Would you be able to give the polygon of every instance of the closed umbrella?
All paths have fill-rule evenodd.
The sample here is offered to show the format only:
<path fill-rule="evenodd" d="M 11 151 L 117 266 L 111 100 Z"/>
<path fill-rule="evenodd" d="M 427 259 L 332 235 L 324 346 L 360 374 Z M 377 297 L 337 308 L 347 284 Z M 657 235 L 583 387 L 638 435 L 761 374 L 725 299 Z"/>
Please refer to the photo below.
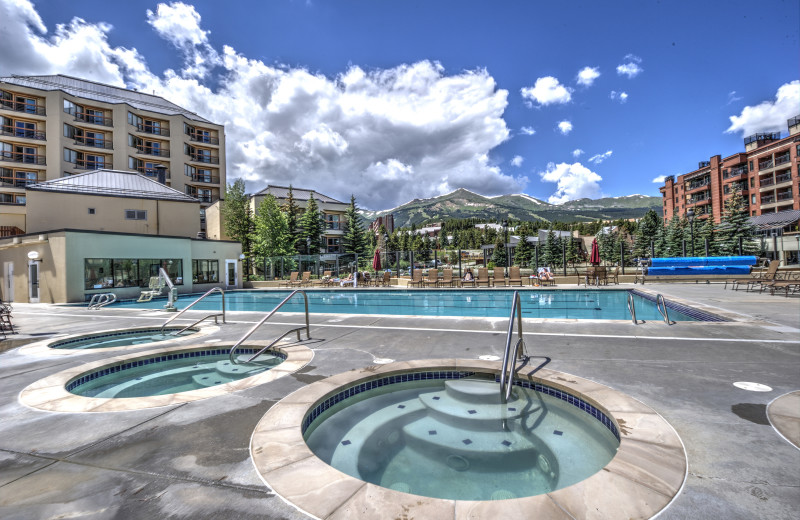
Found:
<path fill-rule="evenodd" d="M 593 265 L 599 265 L 601 262 L 598 242 L 596 238 L 594 238 L 592 243 L 592 247 L 589 261 Z"/>
<path fill-rule="evenodd" d="M 374 271 L 380 271 L 382 267 L 381 265 L 380 250 L 381 249 L 376 249 L 375 252 L 372 265 Z"/>

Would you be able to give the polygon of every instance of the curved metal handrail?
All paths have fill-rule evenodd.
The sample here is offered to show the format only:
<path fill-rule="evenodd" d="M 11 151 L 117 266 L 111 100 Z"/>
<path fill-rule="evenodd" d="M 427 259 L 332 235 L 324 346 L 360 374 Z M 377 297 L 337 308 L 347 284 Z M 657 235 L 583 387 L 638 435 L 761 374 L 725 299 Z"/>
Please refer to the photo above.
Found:
<path fill-rule="evenodd" d="M 229 353 L 229 359 L 232 364 L 237 364 L 233 356 L 236 349 L 258 329 L 262 325 L 270 318 L 285 304 L 294 296 L 299 293 L 303 294 L 305 306 L 305 319 L 306 323 L 305 327 L 306 331 L 307 339 L 311 339 L 310 334 L 308 303 L 308 298 L 305 291 L 299 289 L 293 291 L 268 314 L 255 325 L 238 341 L 234 344 Z M 279 338 L 279 340 L 296 329 L 298 333 L 298 339 L 300 339 L 300 331 L 303 327 L 290 330 Z M 266 347 L 247 361 L 251 361 L 269 347 Z"/>
<path fill-rule="evenodd" d="M 222 317 L 223 323 L 226 323 L 225 306 L 225 293 L 223 289 L 219 287 L 214 287 L 183 309 L 178 312 L 162 324 L 160 332 L 162 335 L 166 326 L 191 308 L 196 304 L 214 292 L 220 292 L 222 296 Z M 204 317 L 200 322 L 211 316 L 217 316 L 215 315 L 211 315 Z"/>
<path fill-rule="evenodd" d="M 635 306 L 635 302 L 634 298 L 633 293 L 629 291 L 627 297 L 627 306 L 629 311 L 631 315 L 632 320 L 635 325 L 639 325 L 636 317 Z"/>
<path fill-rule="evenodd" d="M 667 306 L 664 298 L 662 294 L 657 294 L 656 299 L 656 306 L 659 312 L 663 317 L 666 324 L 671 325 L 668 314 Z"/>
<path fill-rule="evenodd" d="M 505 404 L 510 396 L 511 390 L 516 369 L 516 359 L 525 345 L 523 338 L 521 308 L 520 296 L 518 291 L 514 291 L 505 349 L 502 364 L 502 369 L 500 379 L 501 402 Z M 517 325 L 518 339 L 515 345 L 513 354 L 514 360 L 509 360 L 512 356 L 511 349 L 511 345 L 514 329 L 514 316 L 515 312 L 517 316 Z"/>
<path fill-rule="evenodd" d="M 103 307 L 110 304 L 114 303 L 117 299 L 116 293 L 101 293 L 93 295 L 86 309 L 95 310 Z"/>

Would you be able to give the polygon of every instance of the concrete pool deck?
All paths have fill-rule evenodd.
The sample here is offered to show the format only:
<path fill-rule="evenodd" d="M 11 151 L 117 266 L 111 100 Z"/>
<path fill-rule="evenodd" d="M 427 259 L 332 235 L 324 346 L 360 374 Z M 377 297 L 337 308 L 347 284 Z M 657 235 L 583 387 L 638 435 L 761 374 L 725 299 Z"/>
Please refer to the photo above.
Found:
<path fill-rule="evenodd" d="M 0 515 L 3 519 L 54 518 L 309 518 L 281 499 L 262 483 L 250 459 L 249 442 L 258 421 L 284 396 L 331 375 L 376 364 L 376 359 L 403 361 L 441 358 L 476 359 L 483 355 L 502 355 L 508 319 L 387 317 L 351 315 L 311 315 L 311 340 L 301 343 L 314 351 L 314 360 L 298 372 L 263 385 L 207 399 L 143 410 L 105 413 L 63 413 L 38 411 L 19 404 L 18 395 L 25 387 L 52 374 L 113 355 L 99 351 L 76 351 L 74 356 L 27 355 L 15 347 L 0 353 Z M 738 315 L 739 321 L 724 323 L 644 323 L 636 326 L 629 322 L 524 321 L 529 354 L 546 363 L 546 368 L 580 376 L 629 395 L 655 410 L 676 430 L 685 447 L 689 466 L 685 486 L 658 518 L 748 518 L 795 519 L 800 513 L 800 452 L 770 425 L 766 405 L 800 388 L 800 302 L 799 298 L 725 290 L 721 284 L 671 284 L 649 284 L 643 289 Z M 14 321 L 23 333 L 45 339 L 57 334 L 76 334 L 128 327 L 161 324 L 169 315 L 160 311 L 107 309 L 90 311 L 70 307 L 14 304 Z M 237 339 L 262 316 L 257 312 L 229 313 L 229 323 L 200 341 Z M 284 332 L 287 323 L 299 324 L 301 316 L 282 314 L 260 329 L 252 339 L 267 340 Z M 732 386 L 741 381 L 760 383 L 773 389 L 766 392 L 752 392 Z M 790 420 L 794 401 L 777 412 Z"/>

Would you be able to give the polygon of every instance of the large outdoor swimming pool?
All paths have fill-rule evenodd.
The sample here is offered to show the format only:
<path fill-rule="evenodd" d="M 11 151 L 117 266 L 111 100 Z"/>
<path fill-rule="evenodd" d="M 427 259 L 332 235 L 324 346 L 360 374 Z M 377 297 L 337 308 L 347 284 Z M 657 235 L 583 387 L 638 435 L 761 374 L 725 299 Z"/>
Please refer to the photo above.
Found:
<path fill-rule="evenodd" d="M 369 289 L 315 290 L 305 290 L 309 300 L 309 313 L 443 316 L 450 317 L 508 317 L 514 290 L 488 290 L 484 289 L 462 290 L 389 290 Z M 523 318 L 631 320 L 627 306 L 628 290 L 525 290 L 520 292 Z M 244 290 L 227 292 L 225 296 L 227 310 L 269 312 L 289 294 L 291 290 Z M 718 317 L 668 302 L 670 319 L 674 321 L 721 321 Z M 646 295 L 633 291 L 637 318 L 646 321 L 662 319 L 653 301 Z M 154 300 L 150 302 L 138 303 L 134 301 L 116 303 L 112 307 L 150 308 L 157 309 L 163 308 L 164 300 Z M 198 303 L 193 309 L 202 310 L 220 310 L 220 295 L 215 294 Z M 280 311 L 293 312 L 304 312 L 303 297 L 298 295 Z M 181 310 L 196 299 L 199 295 L 182 295 L 175 305 Z"/>

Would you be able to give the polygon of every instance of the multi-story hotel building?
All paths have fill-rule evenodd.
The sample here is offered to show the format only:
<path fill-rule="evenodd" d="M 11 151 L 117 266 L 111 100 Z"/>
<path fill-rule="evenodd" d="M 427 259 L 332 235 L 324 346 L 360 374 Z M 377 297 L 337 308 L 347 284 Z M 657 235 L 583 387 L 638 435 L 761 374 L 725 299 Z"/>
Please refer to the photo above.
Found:
<path fill-rule="evenodd" d="M 800 115 L 788 120 L 789 136 L 781 138 L 779 133 L 758 133 L 744 139 L 745 151 L 722 159 L 718 154 L 705 161 L 700 162 L 696 170 L 676 177 L 668 176 L 660 189 L 663 199 L 663 216 L 665 220 L 685 216 L 691 207 L 695 216 L 702 219 L 713 218 L 718 224 L 724 211 L 724 206 L 735 186 L 739 187 L 748 207 L 751 216 L 800 209 L 800 185 L 798 181 L 798 158 L 800 154 Z"/>
<path fill-rule="evenodd" d="M 137 171 L 200 201 L 200 228 L 204 229 L 204 208 L 220 198 L 226 183 L 224 128 L 158 96 L 62 75 L 0 77 L 0 237 L 26 232 L 26 211 L 25 186 L 98 169 Z"/>

